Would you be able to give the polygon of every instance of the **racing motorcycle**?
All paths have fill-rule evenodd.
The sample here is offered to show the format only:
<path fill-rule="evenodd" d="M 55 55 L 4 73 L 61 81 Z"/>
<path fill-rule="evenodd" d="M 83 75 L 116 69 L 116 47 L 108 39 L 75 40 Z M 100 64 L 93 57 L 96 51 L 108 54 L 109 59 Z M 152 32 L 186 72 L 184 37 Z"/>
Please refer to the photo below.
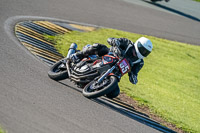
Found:
<path fill-rule="evenodd" d="M 85 97 L 90 98 L 94 98 L 99 97 L 105 95 L 109 98 L 114 98 L 118 96 L 120 92 L 118 85 L 118 83 L 123 75 L 124 75 L 130 71 L 131 69 L 128 59 L 125 58 L 125 56 L 119 57 L 111 52 L 101 57 L 96 56 L 96 55 L 85 58 L 80 61 L 76 63 L 70 61 L 70 55 L 75 53 L 76 51 L 77 53 L 77 44 L 73 43 L 72 43 L 69 49 L 67 56 L 56 63 L 51 67 L 48 73 L 48 76 L 52 79 L 57 81 L 65 79 L 69 79 L 77 85 L 78 87 L 83 88 L 82 92 Z M 124 53 L 124 55 L 125 55 L 129 48 L 128 46 Z"/>
<path fill-rule="evenodd" d="M 151 2 L 164 1 L 162 0 L 151 0 Z M 165 2 L 169 2 L 171 0 L 165 0 Z"/>

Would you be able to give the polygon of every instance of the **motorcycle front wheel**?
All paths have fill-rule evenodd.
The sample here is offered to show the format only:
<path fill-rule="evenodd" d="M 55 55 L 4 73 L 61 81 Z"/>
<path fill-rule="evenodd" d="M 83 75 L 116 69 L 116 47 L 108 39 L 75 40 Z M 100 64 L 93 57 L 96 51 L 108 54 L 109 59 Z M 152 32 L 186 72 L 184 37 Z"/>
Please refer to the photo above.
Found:
<path fill-rule="evenodd" d="M 97 80 L 99 79 L 97 79 L 93 81 L 92 81 L 85 86 L 83 90 L 83 95 L 88 98 L 96 98 L 107 94 L 111 92 L 115 89 L 118 84 L 118 81 L 116 77 L 114 76 L 110 76 L 106 78 L 100 83 L 97 83 Z"/>
<path fill-rule="evenodd" d="M 63 80 L 69 77 L 68 74 L 66 67 L 62 67 L 64 66 L 62 65 L 66 66 L 65 65 L 61 59 L 60 61 L 56 62 L 50 69 L 48 72 L 48 76 L 52 79 L 57 81 L 62 80 Z"/>

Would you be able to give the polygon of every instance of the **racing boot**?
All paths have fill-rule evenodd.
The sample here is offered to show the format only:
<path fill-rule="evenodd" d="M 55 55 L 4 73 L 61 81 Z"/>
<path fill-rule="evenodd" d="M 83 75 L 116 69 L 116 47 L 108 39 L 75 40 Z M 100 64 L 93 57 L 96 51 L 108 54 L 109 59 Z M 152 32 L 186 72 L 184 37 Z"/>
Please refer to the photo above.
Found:
<path fill-rule="evenodd" d="M 80 62 L 83 58 L 83 56 L 82 52 L 79 52 L 75 53 L 71 55 L 70 55 L 69 59 L 70 57 L 71 62 L 76 63 Z"/>

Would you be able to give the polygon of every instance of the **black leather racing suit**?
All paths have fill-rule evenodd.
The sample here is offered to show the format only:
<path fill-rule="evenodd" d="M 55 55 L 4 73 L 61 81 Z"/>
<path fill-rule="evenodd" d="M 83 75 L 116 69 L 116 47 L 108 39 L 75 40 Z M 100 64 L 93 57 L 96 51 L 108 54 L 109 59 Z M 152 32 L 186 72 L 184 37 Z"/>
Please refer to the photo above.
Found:
<path fill-rule="evenodd" d="M 137 77 L 139 71 L 140 71 L 144 64 L 144 62 L 143 60 L 138 58 L 135 53 L 135 57 L 133 54 L 133 52 L 135 52 L 135 49 L 133 42 L 125 38 L 108 38 L 107 42 L 112 46 L 109 48 L 106 46 L 105 45 L 96 43 L 92 45 L 92 46 L 85 49 L 81 51 L 76 53 L 76 56 L 81 59 L 90 55 L 95 55 L 102 56 L 109 53 L 109 52 L 113 52 L 119 56 L 123 56 L 124 53 L 127 47 L 130 47 L 126 55 L 125 55 L 127 59 L 128 59 L 131 66 L 131 70 L 128 74 L 129 76 L 129 80 L 134 84 L 138 83 L 137 82 Z M 135 77 L 136 79 L 134 79 Z"/>

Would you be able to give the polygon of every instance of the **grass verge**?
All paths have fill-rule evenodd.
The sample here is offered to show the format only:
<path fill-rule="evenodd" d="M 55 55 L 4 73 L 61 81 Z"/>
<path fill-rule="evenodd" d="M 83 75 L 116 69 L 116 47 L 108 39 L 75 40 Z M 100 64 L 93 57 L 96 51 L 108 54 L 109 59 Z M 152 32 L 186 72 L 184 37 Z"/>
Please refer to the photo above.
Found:
<path fill-rule="evenodd" d="M 193 0 L 199 2 L 200 2 L 200 0 Z"/>
<path fill-rule="evenodd" d="M 133 99 L 138 101 L 142 105 L 148 106 L 152 112 L 160 116 L 165 120 L 176 125 L 177 127 L 189 132 L 200 132 L 200 96 L 199 98 L 200 90 L 200 47 L 177 42 L 144 35 L 151 40 L 154 46 L 153 51 L 148 57 L 149 58 L 144 59 L 145 64 L 138 77 L 139 81 L 138 85 L 133 85 L 130 83 L 127 75 L 123 77 L 119 85 L 120 85 L 121 91 L 125 93 Z M 56 48 L 65 56 L 67 55 L 68 49 L 71 43 L 74 42 L 78 44 L 80 50 L 84 45 L 88 44 L 99 43 L 106 44 L 108 47 L 106 40 L 110 37 L 114 37 L 118 38 L 123 37 L 127 38 L 133 41 L 137 41 L 136 40 L 143 35 L 132 33 L 111 29 L 100 29 L 90 32 L 72 32 L 69 34 L 54 36 L 47 36 L 47 38 L 56 43 Z"/>
<path fill-rule="evenodd" d="M 5 133 L 7 132 L 0 127 L 0 133 Z"/>

